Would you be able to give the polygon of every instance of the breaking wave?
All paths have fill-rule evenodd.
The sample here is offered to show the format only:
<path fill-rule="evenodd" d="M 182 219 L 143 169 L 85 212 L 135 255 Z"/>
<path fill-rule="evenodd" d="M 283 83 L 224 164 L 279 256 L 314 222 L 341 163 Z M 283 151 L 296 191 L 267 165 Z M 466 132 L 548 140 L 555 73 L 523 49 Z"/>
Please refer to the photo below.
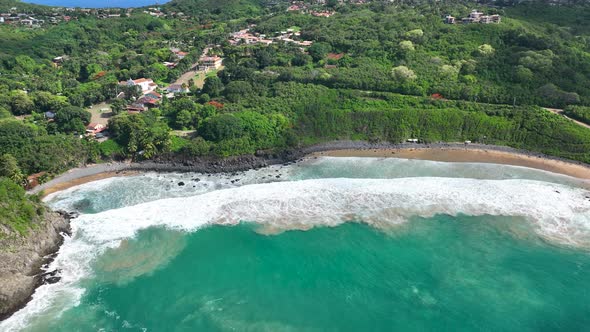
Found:
<path fill-rule="evenodd" d="M 118 247 L 122 240 L 131 238 L 140 230 L 156 226 L 190 232 L 212 224 L 231 225 L 244 221 L 254 222 L 273 230 L 307 229 L 316 226 L 335 226 L 347 221 L 361 221 L 379 228 L 400 224 L 414 216 L 429 217 L 439 214 L 457 215 L 462 214 L 475 216 L 488 215 L 521 217 L 529 221 L 540 237 L 563 245 L 590 248 L 590 191 L 559 184 L 529 180 L 483 180 L 452 178 L 424 178 L 377 179 L 323 179 L 255 184 L 209 192 L 196 196 L 164 199 L 100 213 L 83 215 L 72 222 L 73 238 L 67 238 L 50 269 L 61 269 L 61 282 L 40 287 L 27 307 L 0 324 L 0 330 L 19 329 L 29 324 L 32 318 L 53 317 L 79 302 L 85 289 L 79 283 L 92 274 L 92 261 L 107 249 Z"/>

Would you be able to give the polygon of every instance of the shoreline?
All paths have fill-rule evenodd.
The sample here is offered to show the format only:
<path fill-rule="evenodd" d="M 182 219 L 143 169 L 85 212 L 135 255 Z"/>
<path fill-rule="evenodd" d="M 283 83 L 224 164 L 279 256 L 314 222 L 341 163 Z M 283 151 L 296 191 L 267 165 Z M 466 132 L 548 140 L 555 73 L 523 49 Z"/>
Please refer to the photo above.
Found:
<path fill-rule="evenodd" d="M 264 154 L 234 157 L 225 159 L 211 158 L 198 158 L 184 159 L 172 156 L 158 160 L 132 163 L 122 162 L 99 164 L 73 169 L 28 192 L 30 194 L 42 193 L 43 197 L 83 184 L 112 177 L 136 175 L 145 172 L 193 172 L 206 173 L 239 172 L 279 164 L 288 164 L 309 158 L 324 157 L 361 157 L 414 159 L 447 162 L 489 163 L 527 167 L 567 175 L 590 183 L 590 165 L 582 163 L 502 146 L 454 143 L 422 144 L 406 143 L 402 144 L 380 143 L 374 144 L 362 141 L 337 141 L 310 146 L 297 150 L 293 150 L 280 154 Z M 35 268 L 28 286 L 14 307 L 3 315 L 0 315 L 0 320 L 10 317 L 12 313 L 25 306 L 38 286 L 55 279 L 52 274 L 56 271 L 43 272 L 40 268 Z M 46 263 L 46 254 L 53 255 L 59 250 L 63 238 L 60 234 L 51 241 L 51 249 L 36 250 L 41 254 L 36 265 Z M 62 217 L 66 225 L 55 229 L 69 229 L 69 217 Z M 67 216 L 64 211 L 61 216 Z"/>
<path fill-rule="evenodd" d="M 310 156 L 325 157 L 361 157 L 384 158 L 398 158 L 414 160 L 425 160 L 441 162 L 468 163 L 481 163 L 505 165 L 530 168 L 568 176 L 583 180 L 590 180 L 590 167 L 579 164 L 516 153 L 486 149 L 433 148 L 408 148 L 404 149 L 352 149 L 334 150 L 314 153 Z"/>
<path fill-rule="evenodd" d="M 288 164 L 308 158 L 324 156 L 331 157 L 364 157 L 412 159 L 445 162 L 484 163 L 508 165 L 531 168 L 564 175 L 587 181 L 590 180 L 590 165 L 583 163 L 523 150 L 502 146 L 477 144 L 449 143 L 426 144 L 404 143 L 400 144 L 384 143 L 371 143 L 363 141 L 336 141 L 309 146 L 301 149 L 289 151 L 281 155 L 264 154 L 260 155 L 232 157 L 224 159 L 212 158 L 197 158 L 188 160 L 180 158 L 166 158 L 152 161 L 136 162 L 118 162 L 103 164 L 96 164 L 73 169 L 29 191 L 29 195 L 41 193 L 43 197 L 83 184 L 113 177 L 136 175 L 145 172 L 185 172 L 208 173 L 228 173 L 251 170 L 278 164 Z"/>

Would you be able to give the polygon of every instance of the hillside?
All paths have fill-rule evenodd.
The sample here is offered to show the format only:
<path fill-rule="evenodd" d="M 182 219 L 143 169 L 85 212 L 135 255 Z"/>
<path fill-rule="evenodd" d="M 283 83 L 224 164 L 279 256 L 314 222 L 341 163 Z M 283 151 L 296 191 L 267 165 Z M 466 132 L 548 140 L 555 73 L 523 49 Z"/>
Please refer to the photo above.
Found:
<path fill-rule="evenodd" d="M 269 0 L 222 0 L 218 1 L 200 0 L 174 0 L 164 5 L 164 8 L 168 11 L 182 12 L 188 15 L 199 17 L 202 22 L 213 19 L 231 19 L 247 17 L 255 17 L 265 12 L 265 9 L 275 5 L 283 1 Z"/>

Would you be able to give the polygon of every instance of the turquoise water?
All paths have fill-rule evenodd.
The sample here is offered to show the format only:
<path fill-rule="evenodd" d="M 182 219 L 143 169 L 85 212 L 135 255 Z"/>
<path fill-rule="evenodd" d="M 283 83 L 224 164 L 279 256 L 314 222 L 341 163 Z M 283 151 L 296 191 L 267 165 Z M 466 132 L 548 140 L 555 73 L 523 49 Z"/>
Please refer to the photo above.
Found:
<path fill-rule="evenodd" d="M 116 331 L 126 325 L 130 330 L 169 331 L 383 331 L 399 330 L 430 331 L 484 330 L 523 331 L 558 330 L 573 331 L 586 329 L 590 321 L 590 256 L 584 253 L 553 247 L 534 238 L 523 237 L 519 232 L 527 233 L 526 226 L 517 220 L 488 217 L 479 218 L 438 216 L 427 220 L 414 220 L 403 228 L 385 232 L 360 224 L 347 224 L 334 228 L 317 228 L 306 232 L 292 231 L 273 236 L 259 235 L 251 225 L 232 227 L 215 226 L 187 235 L 156 228 L 144 230 L 122 248 L 109 251 L 95 265 L 96 273 L 80 306 L 71 310 L 49 327 L 53 331 L 95 330 L 99 328 Z M 128 269 L 138 264 L 146 269 Z"/>
<path fill-rule="evenodd" d="M 62 282 L 39 288 L 31 304 L 0 325 L 0 330 L 53 331 L 472 331 L 587 331 L 590 321 L 590 195 L 584 183 L 562 176 L 518 167 L 364 158 L 324 158 L 286 167 L 274 167 L 235 175 L 151 174 L 107 180 L 74 188 L 49 198 L 49 203 L 56 207 L 77 209 L 85 214 L 73 222 L 74 234 L 64 245 L 52 267 L 61 269 Z"/>

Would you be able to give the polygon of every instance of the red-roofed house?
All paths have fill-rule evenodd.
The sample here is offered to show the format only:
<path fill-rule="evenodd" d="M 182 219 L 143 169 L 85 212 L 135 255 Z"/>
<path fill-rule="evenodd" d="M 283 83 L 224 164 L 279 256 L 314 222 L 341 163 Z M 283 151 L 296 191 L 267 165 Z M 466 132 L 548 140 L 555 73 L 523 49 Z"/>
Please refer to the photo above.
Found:
<path fill-rule="evenodd" d="M 216 101 L 210 101 L 206 104 L 211 105 L 218 109 L 222 109 L 224 106 L 225 105 L 221 103 Z"/>
<path fill-rule="evenodd" d="M 339 54 L 333 53 L 329 53 L 327 56 L 328 59 L 330 60 L 334 60 L 336 61 L 341 59 L 344 55 L 344 53 L 337 53 Z"/>
<path fill-rule="evenodd" d="M 161 99 L 162 95 L 161 94 L 154 91 L 152 91 L 150 92 L 145 94 L 145 97 L 148 97 L 153 99 L 157 99 L 157 100 Z"/>
<path fill-rule="evenodd" d="M 94 123 L 90 123 L 86 128 L 86 130 L 87 134 L 92 135 L 94 135 L 106 129 L 106 127 L 102 124 Z"/>
<path fill-rule="evenodd" d="M 189 53 L 188 52 L 176 51 L 174 53 L 177 57 L 180 61 L 181 60 L 186 57 Z"/>

